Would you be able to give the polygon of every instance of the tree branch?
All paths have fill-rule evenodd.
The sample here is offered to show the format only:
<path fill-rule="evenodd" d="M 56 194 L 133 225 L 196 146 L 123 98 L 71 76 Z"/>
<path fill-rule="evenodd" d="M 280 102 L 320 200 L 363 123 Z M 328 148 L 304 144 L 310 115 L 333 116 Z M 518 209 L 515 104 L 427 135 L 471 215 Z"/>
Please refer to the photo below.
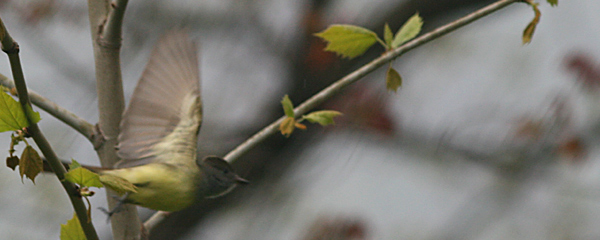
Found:
<path fill-rule="evenodd" d="M 374 71 L 385 64 L 390 62 L 403 54 L 411 50 L 427 43 L 483 17 L 484 17 L 509 5 L 523 0 L 500 0 L 476 11 L 453 22 L 438 28 L 430 32 L 412 40 L 397 48 L 383 54 L 357 70 L 349 74 L 332 84 L 298 106 L 294 110 L 295 117 L 299 117 L 318 106 L 338 93 L 345 87 L 361 79 L 361 78 Z M 229 162 L 234 162 L 241 156 L 265 140 L 270 136 L 278 132 L 279 125 L 287 116 L 283 116 L 254 135 L 227 154 L 224 158 Z M 159 219 L 161 220 L 165 218 L 168 212 L 159 211 L 152 216 L 144 225 L 149 232 L 152 227 L 157 225 Z"/>
<path fill-rule="evenodd" d="M 165 219 L 170 215 L 170 212 L 163 211 L 159 211 L 154 214 L 147 220 L 145 221 L 143 225 L 146 230 L 149 234 L 151 230 Z"/>
<path fill-rule="evenodd" d="M 90 240 L 97 240 L 98 237 L 92 223 L 89 219 L 86 207 L 81 198 L 74 184 L 65 180 L 64 174 L 66 173 L 66 170 L 58 158 L 36 123 L 31 121 L 32 117 L 27 109 L 30 105 L 27 88 L 24 77 L 20 61 L 18 44 L 11 38 L 0 18 L 0 36 L 2 36 L 2 49 L 8 56 L 20 103 L 23 111 L 29 123 L 28 131 L 39 148 L 48 161 L 52 169 L 63 187 L 66 191 L 72 204 L 86 238 Z"/>
<path fill-rule="evenodd" d="M 33 91 L 29 90 L 28 92 L 31 103 L 35 105 L 79 132 L 89 140 L 93 142 L 94 126 L 90 123 L 71 112 L 63 108 L 57 104 Z M 8 88 L 14 88 L 14 81 L 11 79 L 1 74 L 0 75 L 0 84 Z"/>
<path fill-rule="evenodd" d="M 95 62 L 95 72 L 98 98 L 99 118 L 98 126 L 105 142 L 96 148 L 102 167 L 112 167 L 119 159 L 116 153 L 115 148 L 119 131 L 119 126 L 124 109 L 124 100 L 120 62 L 121 33 L 122 21 L 127 1 L 119 0 L 109 3 L 109 0 L 88 0 L 89 17 L 93 43 Z M 135 205 L 123 205 L 123 210 L 111 216 L 113 239 L 140 239 L 140 223 Z M 114 208 L 117 202 L 112 196 L 114 192 L 108 191 L 107 198 L 109 209 Z"/>
<path fill-rule="evenodd" d="M 355 71 L 349 74 L 332 84 L 298 106 L 294 110 L 295 117 L 299 117 L 331 98 L 345 87 L 359 80 L 363 77 L 396 58 L 409 51 L 424 44 L 429 42 L 485 16 L 521 0 L 500 0 L 453 22 L 438 28 L 430 32 L 412 40 L 401 46 L 385 53 L 379 57 Z M 233 162 L 248 151 L 263 141 L 268 137 L 278 131 L 279 126 L 286 116 L 283 116 L 251 137 L 243 143 L 227 154 L 224 158 L 229 162 Z"/>

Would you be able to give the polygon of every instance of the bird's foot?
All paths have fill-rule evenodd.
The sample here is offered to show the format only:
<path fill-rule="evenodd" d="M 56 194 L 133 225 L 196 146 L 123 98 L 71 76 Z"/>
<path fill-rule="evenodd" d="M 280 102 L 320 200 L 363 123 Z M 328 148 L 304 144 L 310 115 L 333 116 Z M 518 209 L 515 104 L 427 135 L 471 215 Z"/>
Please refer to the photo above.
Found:
<path fill-rule="evenodd" d="M 113 214 L 120 212 L 122 209 L 123 211 L 123 205 L 127 203 L 125 201 L 129 194 L 130 193 L 126 193 L 126 194 L 120 197 L 118 196 L 113 196 L 113 198 L 117 200 L 117 203 L 111 211 L 110 209 L 110 211 L 102 207 L 97 208 L 100 210 L 108 216 L 107 220 L 107 224 L 108 223 Z"/>

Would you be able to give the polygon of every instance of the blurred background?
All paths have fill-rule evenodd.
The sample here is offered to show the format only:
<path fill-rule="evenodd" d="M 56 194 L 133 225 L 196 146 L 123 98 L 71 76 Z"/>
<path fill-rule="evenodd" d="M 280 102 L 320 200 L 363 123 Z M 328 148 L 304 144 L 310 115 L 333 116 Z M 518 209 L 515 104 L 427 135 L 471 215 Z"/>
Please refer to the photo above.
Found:
<path fill-rule="evenodd" d="M 384 69 L 377 70 L 321 107 L 344 112 L 333 128 L 310 125 L 308 131 L 297 131 L 289 138 L 275 135 L 235 163 L 234 167 L 253 184 L 238 188 L 224 198 L 205 200 L 188 209 L 175 213 L 152 232 L 152 239 L 600 239 L 600 205 L 600 31 L 599 2 L 594 0 L 562 1 L 554 8 L 540 0 L 542 17 L 531 44 L 521 45 L 521 32 L 533 17 L 531 7 L 517 3 L 394 60 L 393 64 L 405 81 L 397 94 L 385 91 Z M 125 17 L 122 53 L 122 68 L 126 99 L 130 96 L 158 37 L 171 28 L 187 28 L 199 43 L 205 117 L 200 138 L 201 155 L 222 155 L 283 114 L 279 101 L 287 93 L 296 105 L 341 77 L 383 53 L 379 45 L 354 61 L 343 60 L 322 50 L 326 44 L 312 35 L 337 22 L 365 26 L 381 35 L 386 21 L 395 32 L 414 12 L 419 12 L 425 22 L 423 31 L 429 31 L 494 1 L 482 0 L 247 0 L 163 1 L 130 1 Z M 53 0 L 0 1 L 0 15 L 11 34 L 20 45 L 23 67 L 30 88 L 93 123 L 97 122 L 97 102 L 87 5 L 84 1 Z M 0 235 L 2 239 L 59 239 L 60 225 L 72 217 L 72 207 L 56 178 L 48 174 L 37 177 L 35 186 L 8 168 L 0 168 Z M 41 127 L 60 157 L 98 166 L 98 159 L 89 141 L 42 111 Z M 107 207 L 103 189 L 92 198 L 94 223 L 102 239 L 111 239 L 110 227 L 97 207 Z M 11 76 L 7 59 L 0 56 L 0 73 Z M 0 143 L 8 151 L 10 133 L 3 133 Z M 148 209 L 139 209 L 143 220 L 154 213 Z"/>

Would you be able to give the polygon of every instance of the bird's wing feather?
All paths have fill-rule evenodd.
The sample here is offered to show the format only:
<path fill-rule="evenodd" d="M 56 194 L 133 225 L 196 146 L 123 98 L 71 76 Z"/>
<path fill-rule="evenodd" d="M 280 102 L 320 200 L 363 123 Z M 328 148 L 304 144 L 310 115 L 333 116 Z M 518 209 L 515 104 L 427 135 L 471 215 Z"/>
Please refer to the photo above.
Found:
<path fill-rule="evenodd" d="M 123 116 L 120 126 L 121 131 L 118 137 L 118 155 L 124 160 L 117 164 L 117 167 L 126 167 L 135 166 L 155 161 L 164 161 L 156 158 L 158 151 L 170 151 L 177 152 L 193 150 L 195 155 L 197 135 L 202 120 L 202 104 L 200 96 L 200 81 L 196 46 L 184 31 L 175 31 L 167 34 L 160 39 L 152 53 L 149 61 L 134 91 L 130 104 Z M 172 146 L 162 143 L 168 138 L 185 138 Z"/>

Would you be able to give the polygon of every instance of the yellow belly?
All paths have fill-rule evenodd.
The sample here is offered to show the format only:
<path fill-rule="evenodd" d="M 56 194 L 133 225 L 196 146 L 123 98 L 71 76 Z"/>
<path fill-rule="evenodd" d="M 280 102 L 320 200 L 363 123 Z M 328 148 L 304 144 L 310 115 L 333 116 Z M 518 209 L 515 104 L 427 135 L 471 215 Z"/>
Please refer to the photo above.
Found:
<path fill-rule="evenodd" d="M 126 199 L 127 202 L 151 209 L 165 211 L 178 211 L 187 207 L 194 203 L 197 197 L 196 188 L 199 186 L 196 180 L 199 173 L 199 169 L 191 169 L 186 166 L 177 166 L 160 163 L 153 163 L 145 165 L 129 168 L 111 170 L 102 172 L 102 174 L 108 174 L 120 177 L 127 180 L 138 187 L 137 193 L 130 193 Z"/>

